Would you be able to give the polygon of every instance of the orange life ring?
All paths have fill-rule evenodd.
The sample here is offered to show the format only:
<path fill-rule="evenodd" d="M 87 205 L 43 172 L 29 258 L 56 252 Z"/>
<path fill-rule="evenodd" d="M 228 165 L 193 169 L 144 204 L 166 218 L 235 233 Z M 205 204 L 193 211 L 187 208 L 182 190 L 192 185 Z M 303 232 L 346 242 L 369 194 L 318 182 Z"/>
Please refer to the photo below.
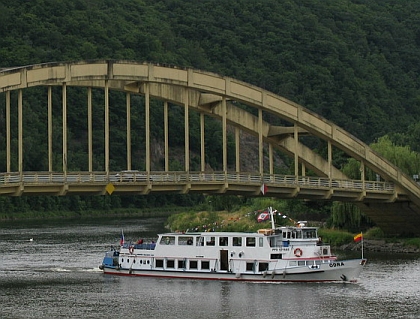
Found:
<path fill-rule="evenodd" d="M 133 254 L 134 250 L 134 246 L 130 246 L 129 249 L 129 253 L 132 254 Z"/>
<path fill-rule="evenodd" d="M 294 255 L 297 257 L 301 257 L 303 252 L 302 251 L 300 248 L 296 248 L 294 251 Z"/>

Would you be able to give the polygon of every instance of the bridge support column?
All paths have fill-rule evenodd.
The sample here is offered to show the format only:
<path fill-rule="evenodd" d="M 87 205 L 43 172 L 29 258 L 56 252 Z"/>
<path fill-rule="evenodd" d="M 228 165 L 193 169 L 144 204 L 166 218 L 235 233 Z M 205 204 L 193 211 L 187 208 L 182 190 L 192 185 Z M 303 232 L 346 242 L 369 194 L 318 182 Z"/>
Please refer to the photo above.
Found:
<path fill-rule="evenodd" d="M 235 147 L 236 169 L 236 173 L 239 173 L 240 171 L 240 131 L 238 127 L 235 127 Z"/>
<path fill-rule="evenodd" d="M 223 153 L 222 151 L 223 157 L 223 171 L 226 172 L 227 172 L 227 122 L 226 99 L 224 96 L 222 99 L 222 137 L 223 141 L 222 143 Z"/>
<path fill-rule="evenodd" d="M 131 170 L 131 97 L 130 93 L 127 92 L 126 97 L 126 126 L 127 124 L 126 133 L 126 143 L 127 153 L 127 170 Z"/>
<path fill-rule="evenodd" d="M 188 172 L 189 170 L 189 92 L 187 88 L 185 88 L 184 93 L 184 112 L 185 116 L 184 120 L 185 126 L 184 124 L 185 130 L 185 171 Z"/>
<path fill-rule="evenodd" d="M 20 173 L 21 175 L 23 171 L 23 91 L 19 89 L 18 94 L 18 169 Z"/>
<path fill-rule="evenodd" d="M 148 175 L 150 174 L 151 166 L 151 162 L 150 157 L 151 159 L 150 144 L 150 95 L 149 84 L 145 84 L 145 142 L 146 154 L 145 159 L 145 163 L 146 171 Z"/>
<path fill-rule="evenodd" d="M 294 125 L 294 164 L 295 168 L 294 170 L 296 178 L 298 178 L 299 170 L 298 150 L 299 145 L 298 136 L 298 127 L 296 122 Z"/>
<path fill-rule="evenodd" d="M 63 171 L 65 175 L 67 171 L 67 87 L 66 83 L 63 83 L 62 88 L 62 127 L 63 135 L 62 146 L 63 160 L 62 158 L 63 164 Z"/>
<path fill-rule="evenodd" d="M 11 132 L 10 127 L 11 129 L 10 122 L 10 95 L 11 97 L 10 91 L 7 91 L 6 94 L 6 171 L 10 173 L 11 166 L 10 168 L 11 162 L 11 151 L 10 153 L 11 146 L 10 141 L 11 143 Z"/>
<path fill-rule="evenodd" d="M 164 152 L 165 160 L 164 158 L 165 166 L 165 170 L 166 172 L 169 171 L 169 139 L 168 120 L 168 103 L 166 100 L 164 103 Z"/>
<path fill-rule="evenodd" d="M 200 150 L 201 164 L 200 168 L 201 172 L 204 172 L 205 170 L 205 122 L 204 113 L 200 113 L 200 141 L 201 139 L 200 146 Z"/>
<path fill-rule="evenodd" d="M 88 106 L 88 157 L 88 162 L 89 172 L 93 172 L 93 143 L 92 141 L 93 131 L 92 124 L 93 126 L 92 118 L 93 120 L 92 109 L 92 89 L 93 88 L 89 87 L 87 92 Z"/>
<path fill-rule="evenodd" d="M 105 141 L 105 170 L 108 176 L 109 172 L 109 82 L 107 79 L 105 82 L 105 120 L 104 118 L 105 124 L 105 137 L 104 135 Z"/>
<path fill-rule="evenodd" d="M 48 96 L 48 116 L 47 114 L 48 120 L 48 168 L 49 172 L 53 172 L 52 151 L 52 145 L 53 127 L 52 123 L 53 119 L 52 108 L 52 87 L 50 86 L 49 85 L 47 94 Z"/>
<path fill-rule="evenodd" d="M 258 133 L 259 141 L 259 171 L 261 175 L 262 176 L 264 172 L 263 161 L 263 148 L 262 121 L 263 121 L 262 116 L 262 110 L 263 109 L 259 108 L 258 113 L 258 127 L 259 135 Z"/>

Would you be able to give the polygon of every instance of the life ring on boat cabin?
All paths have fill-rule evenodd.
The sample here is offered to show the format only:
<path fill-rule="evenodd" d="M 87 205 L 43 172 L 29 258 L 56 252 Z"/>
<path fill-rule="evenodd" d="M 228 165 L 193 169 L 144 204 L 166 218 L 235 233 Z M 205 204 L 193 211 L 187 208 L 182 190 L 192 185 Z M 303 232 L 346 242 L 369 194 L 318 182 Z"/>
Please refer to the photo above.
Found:
<path fill-rule="evenodd" d="M 302 251 L 300 248 L 296 248 L 294 251 L 294 255 L 297 257 L 301 257 L 303 252 Z"/>
<path fill-rule="evenodd" d="M 129 253 L 132 254 L 133 254 L 134 250 L 134 246 L 130 246 L 129 249 Z"/>

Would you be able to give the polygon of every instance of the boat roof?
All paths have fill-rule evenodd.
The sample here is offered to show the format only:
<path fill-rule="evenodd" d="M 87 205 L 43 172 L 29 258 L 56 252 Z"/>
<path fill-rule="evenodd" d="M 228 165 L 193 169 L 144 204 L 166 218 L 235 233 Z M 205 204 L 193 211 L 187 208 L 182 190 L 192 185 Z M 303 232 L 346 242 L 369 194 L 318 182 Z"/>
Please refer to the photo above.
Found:
<path fill-rule="evenodd" d="M 157 236 L 188 236 L 213 236 L 217 237 L 228 236 L 234 237 L 247 236 L 253 235 L 254 236 L 265 236 L 269 233 L 275 234 L 279 230 L 283 231 L 292 230 L 317 230 L 319 227 L 311 227 L 303 226 L 305 227 L 287 226 L 281 226 L 283 227 L 278 227 L 274 230 L 270 229 L 261 229 L 257 232 L 213 232 L 176 232 L 162 233 Z"/>

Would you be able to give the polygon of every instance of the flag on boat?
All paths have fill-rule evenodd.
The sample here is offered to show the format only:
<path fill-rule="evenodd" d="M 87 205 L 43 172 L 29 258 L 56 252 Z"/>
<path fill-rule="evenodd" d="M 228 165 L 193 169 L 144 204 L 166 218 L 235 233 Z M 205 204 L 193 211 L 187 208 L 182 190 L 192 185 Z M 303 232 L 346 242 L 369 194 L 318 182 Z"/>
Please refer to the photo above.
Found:
<path fill-rule="evenodd" d="M 125 241 L 124 238 L 123 229 L 122 231 L 120 241 L 120 246 L 123 246 Z"/>
<path fill-rule="evenodd" d="M 363 236 L 362 233 L 357 234 L 355 237 L 354 235 L 354 240 L 355 242 L 359 242 L 363 240 Z"/>
<path fill-rule="evenodd" d="M 258 223 L 259 222 L 262 222 L 270 219 L 270 214 L 268 212 L 264 211 L 265 212 L 260 213 L 257 218 Z"/>
<path fill-rule="evenodd" d="M 260 187 L 261 194 L 262 193 L 264 196 L 265 194 L 266 193 L 268 188 L 267 187 L 265 184 L 261 184 L 263 185 Z"/>

